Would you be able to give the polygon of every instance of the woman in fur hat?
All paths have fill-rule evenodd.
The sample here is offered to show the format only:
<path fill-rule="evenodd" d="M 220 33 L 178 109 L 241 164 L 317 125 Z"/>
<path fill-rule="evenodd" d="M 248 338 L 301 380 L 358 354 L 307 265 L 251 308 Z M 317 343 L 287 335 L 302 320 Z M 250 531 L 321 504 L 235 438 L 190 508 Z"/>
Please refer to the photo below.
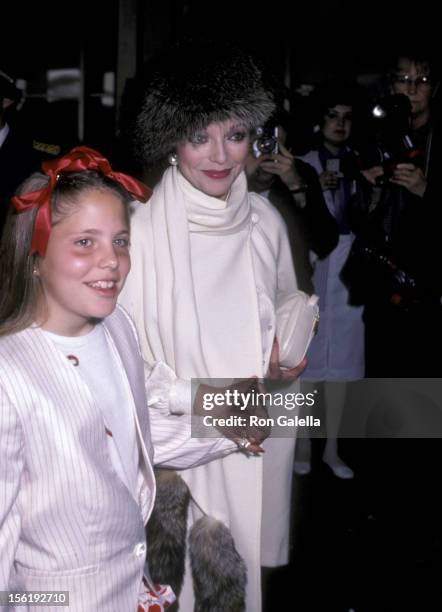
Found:
<path fill-rule="evenodd" d="M 137 327 L 145 360 L 150 363 L 162 360 L 174 369 L 181 380 L 163 408 L 173 414 L 190 412 L 190 378 L 241 378 L 269 376 L 291 380 L 297 377 L 304 366 L 281 371 L 275 334 L 275 305 L 278 292 L 296 291 L 296 281 L 285 227 L 277 212 L 260 196 L 248 192 L 244 166 L 254 128 L 264 123 L 275 108 L 271 93 L 265 88 L 260 70 L 247 54 L 226 44 L 185 44 L 162 57 L 151 71 L 141 109 L 137 117 L 135 139 L 138 152 L 145 166 L 153 166 L 168 158 L 170 167 L 165 171 L 148 205 L 137 205 L 132 220 L 132 271 L 121 300 L 132 314 Z M 261 608 L 260 566 L 276 566 L 288 563 L 288 533 L 294 439 L 266 440 L 264 457 L 239 454 L 179 473 L 190 491 L 190 506 L 179 503 L 175 481 L 164 496 L 165 507 L 157 512 L 152 530 L 166 529 L 161 541 L 183 543 L 184 525 L 188 517 L 190 556 L 179 601 L 181 611 L 258 612 Z M 229 548 L 226 534 L 209 521 L 196 522 L 203 516 L 214 518 L 230 530 L 236 550 Z M 160 569 L 152 564 L 154 578 L 166 574 L 163 545 Z M 176 571 L 184 570 L 177 550 L 169 551 Z M 170 510 L 171 506 L 179 508 L 182 524 Z M 179 591 L 179 580 L 169 576 L 170 583 Z M 150 533 L 152 547 L 158 534 Z"/>

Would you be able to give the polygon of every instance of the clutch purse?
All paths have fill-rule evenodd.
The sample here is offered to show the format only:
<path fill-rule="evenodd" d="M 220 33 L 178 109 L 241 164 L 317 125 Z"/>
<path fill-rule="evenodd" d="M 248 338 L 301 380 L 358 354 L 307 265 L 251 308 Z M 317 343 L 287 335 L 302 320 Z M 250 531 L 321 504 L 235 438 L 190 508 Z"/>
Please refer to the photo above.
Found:
<path fill-rule="evenodd" d="M 294 292 L 282 293 L 278 296 L 276 308 L 276 335 L 279 345 L 279 357 L 280 365 L 287 368 L 292 368 L 298 365 L 304 358 L 311 342 L 318 328 L 319 320 L 318 296 L 314 295 L 310 296 L 299 290 Z"/>

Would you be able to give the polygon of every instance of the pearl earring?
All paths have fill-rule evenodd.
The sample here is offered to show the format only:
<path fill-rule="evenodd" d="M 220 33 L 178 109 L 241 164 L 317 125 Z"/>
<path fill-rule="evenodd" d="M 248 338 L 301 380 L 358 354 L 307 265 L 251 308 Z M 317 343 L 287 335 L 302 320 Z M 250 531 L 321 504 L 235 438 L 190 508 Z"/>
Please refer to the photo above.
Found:
<path fill-rule="evenodd" d="M 173 153 L 168 156 L 168 161 L 170 165 L 175 166 L 178 164 L 178 157 L 176 153 Z"/>

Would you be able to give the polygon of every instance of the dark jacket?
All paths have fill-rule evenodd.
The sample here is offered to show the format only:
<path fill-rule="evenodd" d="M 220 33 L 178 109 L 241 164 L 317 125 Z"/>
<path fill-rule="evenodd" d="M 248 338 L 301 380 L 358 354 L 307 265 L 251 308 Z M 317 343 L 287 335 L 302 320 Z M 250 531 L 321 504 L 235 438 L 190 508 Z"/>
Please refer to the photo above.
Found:
<path fill-rule="evenodd" d="M 339 235 L 337 223 L 327 208 L 317 174 L 314 168 L 301 160 L 296 159 L 296 168 L 306 188 L 304 200 L 299 205 L 299 201 L 280 180 L 276 180 L 270 190 L 268 198 L 282 216 L 287 226 L 298 285 L 300 289 L 310 294 L 314 292 L 312 280 L 312 269 L 309 252 L 313 251 L 319 258 L 324 258 L 337 246 Z"/>
<path fill-rule="evenodd" d="M 6 139 L 0 149 L 0 234 L 3 227 L 4 222 L 9 205 L 10 198 L 23 180 L 33 173 L 40 170 L 42 161 L 47 158 L 52 158 L 60 153 L 60 147 L 36 140 L 34 137 L 24 130 L 16 126 L 12 125 Z"/>

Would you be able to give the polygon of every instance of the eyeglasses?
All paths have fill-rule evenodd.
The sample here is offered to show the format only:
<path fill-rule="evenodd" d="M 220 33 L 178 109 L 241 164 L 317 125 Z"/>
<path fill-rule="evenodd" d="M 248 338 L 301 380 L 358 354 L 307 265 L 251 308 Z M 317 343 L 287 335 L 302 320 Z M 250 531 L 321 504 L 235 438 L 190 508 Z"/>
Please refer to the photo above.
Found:
<path fill-rule="evenodd" d="M 426 75 L 420 75 L 413 79 L 410 75 L 406 74 L 392 74 L 392 80 L 394 84 L 401 85 L 405 85 L 410 86 L 412 83 L 416 88 L 421 87 L 429 87 L 431 84 L 430 76 Z"/>

